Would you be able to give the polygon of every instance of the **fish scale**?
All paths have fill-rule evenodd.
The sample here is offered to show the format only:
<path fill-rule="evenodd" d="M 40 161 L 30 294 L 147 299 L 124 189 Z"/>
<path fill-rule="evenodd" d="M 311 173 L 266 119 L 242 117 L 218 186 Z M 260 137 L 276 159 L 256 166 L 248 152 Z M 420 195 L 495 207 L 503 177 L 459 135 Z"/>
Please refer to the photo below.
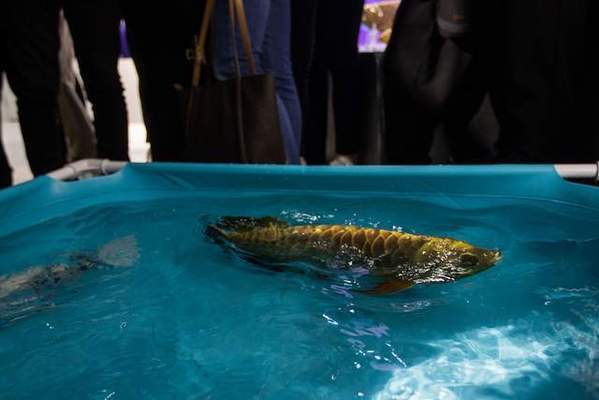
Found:
<path fill-rule="evenodd" d="M 400 232 L 347 225 L 305 225 L 285 227 L 280 227 L 276 225 L 271 225 L 264 227 L 259 227 L 243 232 L 231 232 L 228 237 L 235 242 L 255 245 L 275 243 L 279 245 L 303 243 L 307 246 L 317 242 L 334 244 L 333 250 L 339 251 L 343 246 L 353 248 L 361 252 L 368 257 L 380 257 L 390 254 L 400 254 L 408 257 L 418 251 L 422 246 L 430 241 L 438 241 L 444 239 L 416 235 Z"/>
<path fill-rule="evenodd" d="M 330 263 L 334 260 L 345 260 L 348 266 L 357 260 L 365 261 L 372 275 L 385 277 L 385 281 L 373 291 L 378 294 L 404 289 L 411 286 L 416 282 L 442 282 L 451 281 L 476 273 L 492 266 L 501 259 L 500 251 L 477 248 L 465 242 L 449 238 L 427 236 L 374 228 L 351 225 L 292 225 L 272 217 L 257 218 L 249 217 L 224 217 L 219 223 L 209 226 L 207 230 L 212 236 L 233 244 L 238 248 L 253 255 L 253 260 L 286 263 L 296 261 L 306 261 Z"/>

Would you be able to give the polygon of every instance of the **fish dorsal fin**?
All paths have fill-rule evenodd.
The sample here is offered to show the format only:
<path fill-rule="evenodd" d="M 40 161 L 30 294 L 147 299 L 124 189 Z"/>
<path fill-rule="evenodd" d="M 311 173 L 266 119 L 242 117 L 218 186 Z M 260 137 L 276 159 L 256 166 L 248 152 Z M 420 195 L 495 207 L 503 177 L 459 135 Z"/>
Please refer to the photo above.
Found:
<path fill-rule="evenodd" d="M 236 231 L 246 231 L 257 228 L 272 226 L 287 227 L 288 223 L 285 221 L 275 217 L 270 216 L 260 217 L 245 217 L 227 216 L 221 218 L 217 224 L 217 227 L 229 231 L 231 230 Z"/>

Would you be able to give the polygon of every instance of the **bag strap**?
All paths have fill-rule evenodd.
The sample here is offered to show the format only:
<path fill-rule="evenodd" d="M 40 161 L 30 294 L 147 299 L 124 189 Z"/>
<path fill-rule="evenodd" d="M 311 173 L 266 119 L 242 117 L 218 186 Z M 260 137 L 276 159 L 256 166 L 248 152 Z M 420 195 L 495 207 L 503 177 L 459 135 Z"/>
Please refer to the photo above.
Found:
<path fill-rule="evenodd" d="M 192 80 L 192 87 L 196 87 L 199 86 L 201 75 L 201 66 L 205 59 L 205 49 L 208 33 L 208 31 L 211 19 L 214 12 L 214 8 L 215 0 L 207 0 L 200 32 L 199 39 L 196 44 Z"/>
<path fill-rule="evenodd" d="M 195 48 L 194 63 L 192 77 L 192 87 L 198 87 L 200 82 L 202 65 L 206 59 L 205 51 L 210 23 L 214 13 L 215 4 L 215 0 L 206 0 L 206 4 L 203 18 L 198 41 Z M 237 26 L 235 19 L 236 14 L 244 48 L 244 52 L 248 60 L 250 71 L 255 76 L 257 72 L 256 65 L 252 50 L 251 41 L 243 0 L 230 0 L 229 3 L 231 23 L 233 27 Z"/>
<path fill-rule="evenodd" d="M 253 54 L 247 19 L 243 3 L 243 0 L 234 0 L 239 27 L 243 43 L 245 53 L 249 63 L 250 71 L 253 75 L 256 75 L 256 67 L 255 60 Z"/>

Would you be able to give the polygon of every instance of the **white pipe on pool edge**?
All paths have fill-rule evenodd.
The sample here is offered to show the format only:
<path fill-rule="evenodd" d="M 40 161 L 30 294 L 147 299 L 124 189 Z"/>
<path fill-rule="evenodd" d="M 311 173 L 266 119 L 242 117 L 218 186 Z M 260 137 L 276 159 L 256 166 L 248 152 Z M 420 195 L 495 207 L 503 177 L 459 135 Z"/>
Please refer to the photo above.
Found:
<path fill-rule="evenodd" d="M 49 173 L 48 174 L 51 178 L 59 180 L 68 180 L 77 178 L 87 173 L 91 173 L 103 175 L 107 175 L 121 170 L 127 163 L 119 161 L 111 161 L 107 159 L 84 159 L 69 164 L 59 169 Z"/>
<path fill-rule="evenodd" d="M 111 161 L 107 159 L 83 159 L 75 162 L 55 171 L 48 173 L 49 176 L 55 179 L 62 180 L 74 179 L 86 173 L 92 173 L 106 175 L 116 172 L 122 169 L 128 163 L 119 161 Z M 595 164 L 555 164 L 554 167 L 559 175 L 565 179 L 592 179 L 599 182 L 599 161 Z"/>
<path fill-rule="evenodd" d="M 599 182 L 599 161 L 595 164 L 557 164 L 554 166 L 557 172 L 562 178 L 567 179 L 592 179 Z"/>

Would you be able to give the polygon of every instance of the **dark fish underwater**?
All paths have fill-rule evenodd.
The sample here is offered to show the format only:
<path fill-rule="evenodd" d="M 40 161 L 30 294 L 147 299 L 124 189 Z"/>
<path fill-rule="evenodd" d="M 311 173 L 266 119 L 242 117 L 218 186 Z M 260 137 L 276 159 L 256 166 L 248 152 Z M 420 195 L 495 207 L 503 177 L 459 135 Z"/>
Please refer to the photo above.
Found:
<path fill-rule="evenodd" d="M 125 268 L 132 267 L 139 259 L 138 243 L 134 236 L 130 235 L 110 241 L 93 252 L 85 253 L 70 254 L 66 263 L 62 263 L 32 267 L 20 272 L 0 276 L 0 327 L 13 321 L 20 319 L 47 308 L 43 300 L 53 290 L 67 283 L 75 280 L 88 271 L 106 268 Z"/>
<path fill-rule="evenodd" d="M 501 251 L 476 247 L 463 241 L 447 238 L 425 236 L 394 231 L 347 225 L 291 225 L 285 221 L 272 217 L 224 217 L 206 228 L 206 235 L 225 247 L 232 247 L 249 260 L 267 266 L 280 266 L 279 270 L 284 270 L 286 265 L 295 262 L 305 262 L 336 269 L 358 264 L 366 268 L 369 275 L 381 282 L 366 293 L 375 294 L 385 294 L 403 290 L 420 283 L 436 283 L 451 282 L 484 271 L 501 261 Z"/>

